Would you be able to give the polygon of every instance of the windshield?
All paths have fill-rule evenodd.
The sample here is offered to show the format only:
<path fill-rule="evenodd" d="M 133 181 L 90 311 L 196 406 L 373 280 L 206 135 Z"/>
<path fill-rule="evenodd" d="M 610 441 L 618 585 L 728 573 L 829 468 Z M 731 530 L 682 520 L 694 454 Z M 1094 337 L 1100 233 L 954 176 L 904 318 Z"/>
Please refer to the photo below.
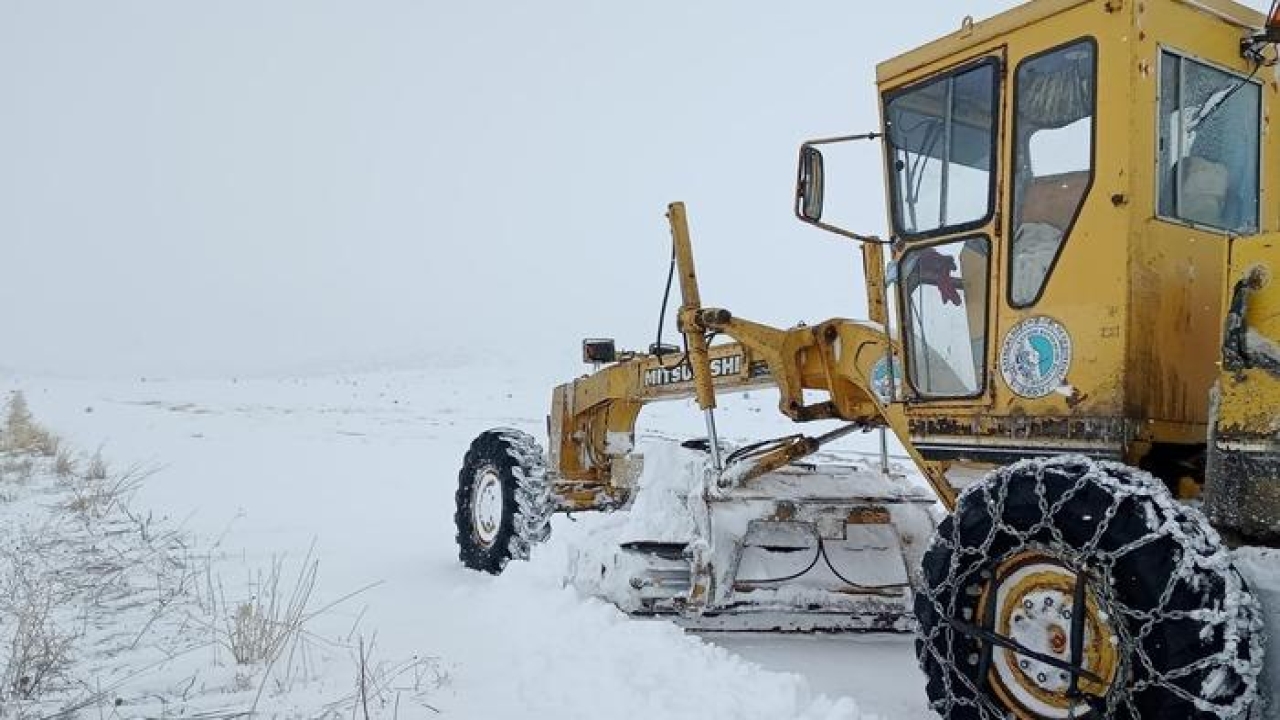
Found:
<path fill-rule="evenodd" d="M 886 132 L 890 150 L 894 223 L 898 235 L 920 236 L 981 224 L 991 215 L 995 158 L 996 62 L 991 59 L 971 68 L 888 94 L 885 106 Z"/>

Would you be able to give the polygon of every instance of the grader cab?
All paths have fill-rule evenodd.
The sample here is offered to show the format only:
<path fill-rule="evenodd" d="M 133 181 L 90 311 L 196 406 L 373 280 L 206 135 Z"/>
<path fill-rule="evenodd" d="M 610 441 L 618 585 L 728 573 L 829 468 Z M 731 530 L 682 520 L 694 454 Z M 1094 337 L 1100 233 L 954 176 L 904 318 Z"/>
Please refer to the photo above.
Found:
<path fill-rule="evenodd" d="M 1226 0 L 1036 0 L 890 60 L 876 68 L 883 127 L 874 133 L 811 141 L 801 147 L 795 207 L 800 220 L 861 243 L 870 318 L 775 329 L 701 303 L 684 205 L 668 208 L 682 301 L 677 317 L 684 345 L 621 353 L 607 340 L 585 346 L 597 371 L 554 389 L 547 454 L 526 434 L 504 429 L 482 433 L 469 451 L 459 478 L 457 522 L 461 558 L 468 566 L 495 572 L 545 538 L 555 511 L 679 509 L 688 521 L 634 525 L 605 552 L 593 547 L 575 570 L 583 586 L 636 613 L 667 614 L 691 626 L 716 629 L 913 629 L 931 703 L 946 718 L 1245 717 L 1255 703 L 1263 661 L 1262 610 L 1224 545 L 1271 545 L 1280 537 L 1280 279 L 1280 206 L 1269 190 L 1280 186 L 1279 142 L 1269 122 L 1280 110 L 1277 64 L 1280 9 L 1267 15 Z M 889 231 L 883 239 L 826 220 L 824 147 L 867 140 L 882 145 Z M 840 421 L 835 429 L 736 446 L 717 437 L 716 394 L 761 386 L 777 389 L 780 413 L 797 422 Z M 677 449 L 637 451 L 636 418 L 651 401 L 695 397 L 706 418 L 707 438 Z M 886 467 L 831 462 L 822 448 L 849 433 L 881 428 L 897 437 L 932 493 Z M 646 502 L 650 495 L 680 499 L 675 505 Z"/>

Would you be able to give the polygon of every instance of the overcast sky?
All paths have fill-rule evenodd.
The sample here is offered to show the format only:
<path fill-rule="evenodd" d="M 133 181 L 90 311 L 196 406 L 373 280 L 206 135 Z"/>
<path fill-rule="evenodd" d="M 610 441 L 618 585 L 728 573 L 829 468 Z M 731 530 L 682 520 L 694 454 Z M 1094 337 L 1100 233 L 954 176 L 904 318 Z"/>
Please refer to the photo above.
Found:
<path fill-rule="evenodd" d="M 580 336 L 615 335 L 623 346 L 642 347 L 652 338 L 670 248 L 663 212 L 671 199 L 689 202 L 705 302 L 776 324 L 865 315 L 856 247 L 795 222 L 790 207 L 797 143 L 806 138 L 875 128 L 874 63 L 958 27 L 965 12 L 980 18 L 1016 4 L 1013 0 L 801 3 L 667 0 L 637 3 L 572 0 L 533 2 L 350 1 L 0 0 L 0 365 L 27 371 L 77 375 L 210 375 L 502 354 L 574 361 Z M 867 144 L 863 177 L 841 201 L 868 232 L 884 230 L 879 151 Z"/>

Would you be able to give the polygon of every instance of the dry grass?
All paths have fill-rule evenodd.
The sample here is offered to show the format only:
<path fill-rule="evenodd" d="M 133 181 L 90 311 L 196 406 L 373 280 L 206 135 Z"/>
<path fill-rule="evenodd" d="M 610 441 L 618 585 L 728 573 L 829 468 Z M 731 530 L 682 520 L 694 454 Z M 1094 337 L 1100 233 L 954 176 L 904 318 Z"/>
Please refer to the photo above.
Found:
<path fill-rule="evenodd" d="M 99 447 L 89 459 L 88 465 L 85 470 L 82 477 L 87 481 L 96 481 L 107 480 L 109 473 L 109 469 L 101 454 L 101 450 Z"/>
<path fill-rule="evenodd" d="M 77 463 L 71 452 L 66 447 L 60 447 L 55 457 L 54 464 L 54 471 L 57 477 L 63 480 L 67 480 L 75 476 L 77 469 Z"/>
<path fill-rule="evenodd" d="M 36 466 L 34 460 L 30 457 L 10 457 L 0 461 L 0 478 L 10 482 L 21 483 L 27 483 L 33 478 Z"/>
<path fill-rule="evenodd" d="M 24 395 L 19 391 L 13 393 L 10 397 L 4 426 L 0 430 L 0 452 L 20 454 L 34 454 L 44 457 L 54 457 L 58 452 L 62 442 L 54 435 L 34 421 Z"/>
<path fill-rule="evenodd" d="M 376 660 L 376 635 L 368 640 L 362 636 L 352 651 L 356 672 L 355 682 L 351 693 L 329 704 L 325 709 L 325 714 L 335 717 L 347 716 L 367 720 L 377 717 L 398 717 L 402 705 L 412 706 L 435 713 L 441 712 L 427 702 L 427 698 L 449 682 L 449 677 L 436 657 L 416 657 L 404 662 L 392 664 Z"/>
<path fill-rule="evenodd" d="M 268 686 L 281 696 L 314 679 L 312 655 L 325 645 L 330 651 L 350 648 L 359 668 L 354 692 L 340 703 L 351 716 L 396 715 L 402 702 L 427 708 L 426 697 L 445 680 L 434 658 L 391 665 L 373 662 L 374 643 L 341 639 L 323 638 L 307 629 L 311 620 L 370 588 L 363 588 L 315 608 L 312 603 L 319 565 L 310 549 L 295 572 L 278 557 L 268 568 L 250 576 L 246 596 L 228 603 L 220 578 L 214 581 L 213 553 L 192 557 L 186 533 L 129 508 L 134 491 L 151 474 L 134 467 L 121 473 L 109 468 L 100 451 L 88 456 L 77 455 L 34 421 L 21 393 L 12 394 L 0 427 L 0 497 L 23 504 L 10 516 L 0 514 L 0 718 L 89 715 L 97 707 L 100 717 L 121 717 L 121 702 L 136 702 L 127 687 L 183 653 L 212 653 L 215 666 L 222 652 L 234 659 L 234 683 L 205 687 L 206 668 L 147 698 L 158 700 L 163 714 L 211 718 L 253 716 Z M 250 690 L 258 688 L 252 706 L 188 714 L 208 693 Z M 115 677 L 100 677 L 85 671 L 108 658 Z M 27 525 L 28 507 L 49 511 L 32 517 L 42 524 Z M 320 715 L 334 715 L 334 705 L 320 709 Z M 165 657 L 158 660 L 146 653 L 157 650 Z M 45 502 L 47 492 L 56 495 L 54 503 Z"/>
<path fill-rule="evenodd" d="M 229 604 L 222 598 L 222 607 L 231 609 L 225 621 L 225 646 L 238 665 L 273 664 L 291 647 L 302 631 L 303 625 L 309 617 L 308 608 L 317 579 L 318 563 L 309 552 L 291 585 L 283 584 L 283 560 L 274 558 L 267 573 L 258 572 L 250 583 L 252 595 L 247 599 Z"/>
<path fill-rule="evenodd" d="M 135 469 L 113 478 L 99 455 L 95 455 L 83 477 L 76 477 L 77 463 L 58 437 L 36 423 L 21 392 L 10 394 L 0 431 L 0 499 L 17 502 L 43 489 L 22 487 L 39 479 L 57 476 L 62 499 L 52 504 L 40 504 L 50 512 L 46 517 L 19 514 L 0 528 L 0 677 L 0 717 L 23 717 L 85 685 L 73 670 L 77 646 L 91 625 L 88 618 L 105 610 L 106 605 L 141 592 L 132 585 L 143 574 L 156 578 L 158 592 L 170 593 L 164 575 L 173 572 L 167 548 L 144 544 L 125 545 L 107 538 L 128 514 L 126 498 L 146 476 Z M 69 510 L 84 521 L 75 528 L 65 522 L 70 518 Z M 161 601 L 156 616 L 168 610 L 168 604 Z"/>
<path fill-rule="evenodd" d="M 116 476 L 110 476 L 105 473 L 101 476 L 86 474 L 82 482 L 69 484 L 70 497 L 65 506 L 86 521 L 94 521 L 101 520 L 118 511 L 125 515 L 130 516 L 126 508 L 128 500 L 151 473 L 138 468 L 132 468 Z"/>
<path fill-rule="evenodd" d="M 40 588 L 29 588 L 27 593 L 17 599 L 16 613 L 10 619 L 14 629 L 8 643 L 8 657 L 0 677 L 0 685 L 6 700 L 30 700 L 38 697 L 60 683 L 65 684 L 71 663 L 70 649 L 77 636 L 55 622 L 51 616 L 55 601 Z"/>
<path fill-rule="evenodd" d="M 0 709 L 36 699 L 51 690 L 67 686 L 72 662 L 71 650 L 78 634 L 55 618 L 56 611 L 67 602 L 68 591 L 56 578 L 37 565 L 41 538 L 26 535 L 15 547 L 5 547 L 0 557 L 0 563 L 6 570 L 0 581 L 0 613 L 6 621 L 0 626 L 4 655 L 0 665 Z"/>

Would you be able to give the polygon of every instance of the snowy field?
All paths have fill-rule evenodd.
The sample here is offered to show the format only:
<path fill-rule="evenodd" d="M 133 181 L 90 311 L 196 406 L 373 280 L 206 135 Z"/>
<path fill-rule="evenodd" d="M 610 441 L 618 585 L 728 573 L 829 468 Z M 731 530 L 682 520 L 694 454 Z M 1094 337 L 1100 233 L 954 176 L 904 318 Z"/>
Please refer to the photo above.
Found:
<path fill-rule="evenodd" d="M 476 718 L 930 718 L 908 636 L 851 636 L 688 635 L 666 622 L 631 620 L 600 601 L 584 598 L 561 584 L 567 544 L 590 528 L 593 517 L 555 518 L 552 541 L 496 579 L 462 569 L 456 560 L 452 514 L 457 468 L 473 435 L 492 426 L 514 426 L 544 438 L 546 405 L 552 385 L 568 376 L 524 370 L 490 360 L 483 363 L 441 363 L 429 370 L 364 372 L 260 379 L 87 381 L 5 376 L 4 391 L 22 390 L 36 419 L 85 452 L 100 451 L 113 467 L 154 470 L 138 489 L 131 505 L 190 535 L 194 547 L 210 553 L 226 598 L 253 594 L 257 575 L 283 557 L 286 579 L 299 569 L 312 546 L 319 578 L 308 607 L 323 610 L 307 621 L 309 665 L 257 695 L 264 668 L 207 670 L 197 685 L 226 695 L 193 703 L 187 714 L 222 712 L 255 699 L 271 714 L 308 716 L 350 708 L 360 665 L 358 638 L 374 645 L 366 664 L 390 672 L 410 667 L 370 709 L 371 716 Z M 783 430 L 766 394 L 729 397 L 720 423 L 729 437 L 755 437 Z M 684 402 L 658 406 L 641 417 L 642 429 L 697 436 L 702 418 Z M 153 689 L 184 682 L 194 672 L 188 661 L 149 668 Z M 875 436 L 856 436 L 842 442 L 846 452 L 875 450 Z M 125 703 L 118 716 L 160 712 L 138 709 Z"/>

